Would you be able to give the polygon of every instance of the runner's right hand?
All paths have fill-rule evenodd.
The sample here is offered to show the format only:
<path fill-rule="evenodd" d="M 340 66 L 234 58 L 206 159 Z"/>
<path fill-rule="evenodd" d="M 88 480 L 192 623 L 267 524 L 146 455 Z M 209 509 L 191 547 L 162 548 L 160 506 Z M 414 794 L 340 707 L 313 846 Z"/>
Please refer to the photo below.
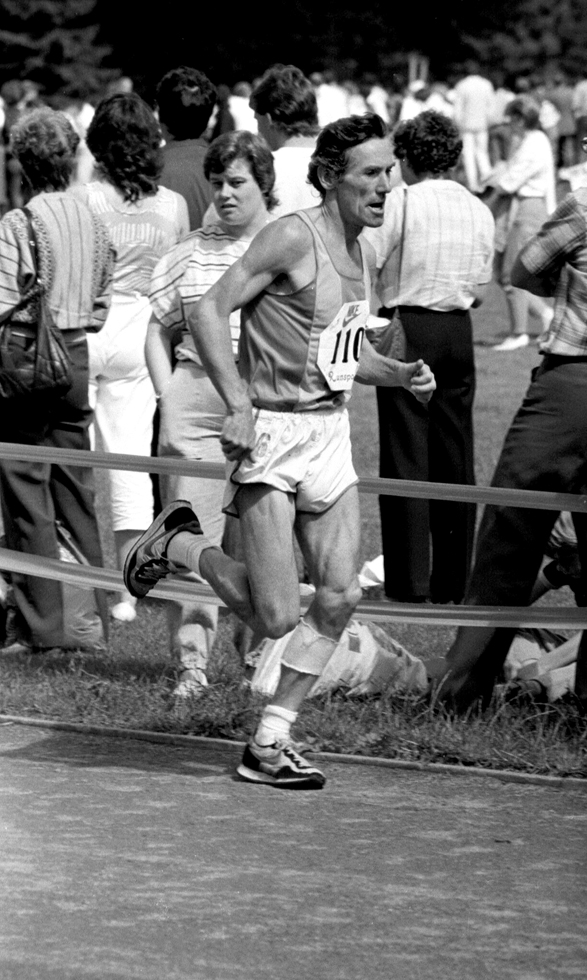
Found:
<path fill-rule="evenodd" d="M 255 432 L 252 408 L 248 408 L 235 411 L 227 415 L 224 422 L 220 441 L 225 457 L 231 461 L 238 461 L 250 455 L 255 443 Z"/>

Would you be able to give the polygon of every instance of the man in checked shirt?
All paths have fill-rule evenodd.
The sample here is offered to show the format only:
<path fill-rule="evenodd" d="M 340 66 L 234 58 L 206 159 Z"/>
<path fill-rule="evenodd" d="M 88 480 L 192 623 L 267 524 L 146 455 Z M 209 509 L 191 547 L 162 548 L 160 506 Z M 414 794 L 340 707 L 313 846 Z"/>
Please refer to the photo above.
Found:
<path fill-rule="evenodd" d="M 529 390 L 509 430 L 491 485 L 501 487 L 580 494 L 587 494 L 587 188 L 580 188 L 565 198 L 531 241 L 521 250 L 512 272 L 512 284 L 541 296 L 555 296 L 554 319 L 540 346 L 543 362 L 534 370 Z M 518 606 L 527 604 L 557 512 L 487 505 L 479 533 L 476 559 L 464 603 L 471 605 Z M 441 696 L 459 710 L 464 710 L 478 697 L 488 700 L 516 629 L 488 627 L 461 627 L 447 657 L 447 673 L 440 687 Z M 587 605 L 587 514 L 573 514 L 582 568 L 582 587 L 576 597 L 578 605 Z M 575 684 L 575 694 L 587 704 L 587 630 L 580 644 Z M 583 140 L 583 150 L 587 152 L 587 138 Z"/>

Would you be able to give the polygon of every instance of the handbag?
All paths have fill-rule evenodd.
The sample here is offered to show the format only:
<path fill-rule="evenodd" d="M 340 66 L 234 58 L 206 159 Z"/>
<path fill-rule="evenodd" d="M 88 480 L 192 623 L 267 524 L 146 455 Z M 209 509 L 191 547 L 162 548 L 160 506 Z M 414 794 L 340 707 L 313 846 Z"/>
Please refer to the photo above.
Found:
<path fill-rule="evenodd" d="M 398 307 L 394 307 L 391 318 L 388 318 L 388 325 L 377 332 L 377 340 L 370 338 L 371 342 L 379 354 L 388 358 L 404 361 L 406 360 L 406 338 Z M 399 251 L 398 270 L 398 278 L 396 295 L 400 296 L 401 278 L 407 207 L 407 188 L 404 188 L 402 223 Z"/>
<path fill-rule="evenodd" d="M 72 386 L 72 363 L 61 332 L 55 325 L 47 303 L 45 285 L 39 274 L 37 240 L 29 210 L 24 208 L 28 226 L 29 241 L 35 276 L 35 281 L 32 286 L 13 309 L 0 318 L 0 397 L 8 399 L 23 397 L 35 393 L 63 396 Z M 38 304 L 37 324 L 26 323 L 14 320 L 13 314 L 34 300 Z"/>

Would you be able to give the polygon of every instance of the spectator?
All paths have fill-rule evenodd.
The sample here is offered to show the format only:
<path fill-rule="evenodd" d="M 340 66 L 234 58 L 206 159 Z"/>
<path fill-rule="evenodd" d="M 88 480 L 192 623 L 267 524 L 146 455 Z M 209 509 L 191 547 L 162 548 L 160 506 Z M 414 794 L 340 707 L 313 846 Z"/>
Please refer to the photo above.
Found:
<path fill-rule="evenodd" d="M 426 405 L 414 404 L 398 389 L 378 388 L 381 477 L 474 484 L 473 428 L 472 412 L 475 387 L 475 374 L 470 307 L 479 304 L 490 279 L 493 248 L 493 220 L 488 208 L 452 177 L 463 145 L 454 123 L 440 113 L 429 111 L 399 125 L 394 137 L 394 148 L 406 186 L 391 189 L 381 228 L 365 230 L 364 235 L 375 247 L 379 274 L 377 285 L 382 317 L 390 317 L 398 306 L 406 337 L 406 360 L 421 357 L 430 365 L 438 382 L 434 398 Z M 475 505 L 385 496 L 380 499 L 386 595 L 400 601 L 461 602 L 471 561 L 475 520 Z"/>
<path fill-rule="evenodd" d="M 508 352 L 529 345 L 528 318 L 531 310 L 539 316 L 543 330 L 547 329 L 552 319 L 552 310 L 544 300 L 512 285 L 510 275 L 513 264 L 521 248 L 537 231 L 556 204 L 554 165 L 550 144 L 539 123 L 539 106 L 531 96 L 519 96 L 511 102 L 506 111 L 516 148 L 507 162 L 496 170 L 490 179 L 493 189 L 486 202 L 496 214 L 496 278 L 505 290 L 510 315 L 511 333 L 493 349 Z"/>
<path fill-rule="evenodd" d="M 153 274 L 150 296 L 153 310 L 146 346 L 147 361 L 155 389 L 160 398 L 161 423 L 158 454 L 221 463 L 224 459 L 220 439 L 226 411 L 224 403 L 209 379 L 194 345 L 186 320 L 203 294 L 248 248 L 253 237 L 268 221 L 268 210 L 276 203 L 273 196 L 274 170 L 272 157 L 264 139 L 246 131 L 222 135 L 210 146 L 204 161 L 205 172 L 212 185 L 218 218 L 177 245 L 161 258 Z M 206 670 L 216 631 L 218 609 L 216 605 L 183 602 L 168 604 L 172 651 L 180 667 L 179 681 L 174 694 L 179 697 L 196 696 L 207 683 Z M 188 499 L 198 509 L 214 544 L 221 546 L 225 524 L 218 481 L 182 475 L 170 475 L 160 479 L 164 506 L 176 498 Z M 238 311 L 230 318 L 235 357 L 237 352 L 240 316 Z M 173 349 L 173 338 L 178 329 L 182 338 Z M 225 544 L 234 555 L 233 540 Z"/>
<path fill-rule="evenodd" d="M 318 125 L 317 103 L 313 86 L 298 68 L 292 65 L 275 65 L 266 72 L 255 87 L 251 96 L 251 104 L 258 122 L 259 132 L 266 140 L 273 152 L 275 169 L 275 194 L 278 204 L 273 210 L 273 216 L 278 217 L 299 209 L 315 206 L 320 198 L 308 181 L 308 166 L 315 147 Z"/>
<path fill-rule="evenodd" d="M 322 72 L 313 72 L 309 78 L 315 90 L 317 104 L 318 122 L 319 128 L 346 116 L 348 112 L 348 98 L 344 87 L 337 82 L 334 73 L 329 70 Z"/>
<path fill-rule="evenodd" d="M 158 185 L 162 167 L 160 128 L 151 110 L 136 94 L 114 96 L 100 102 L 88 131 L 87 143 L 96 160 L 98 179 L 75 190 L 81 198 L 106 224 L 117 253 L 111 308 L 103 331 L 89 336 L 91 392 L 95 406 L 96 427 L 106 452 L 149 456 L 151 451 L 155 397 L 144 355 L 144 348 L 150 313 L 148 293 L 151 274 L 158 259 L 189 231 L 186 201 L 179 194 Z M 153 497 L 151 481 L 147 473 L 110 470 L 112 516 L 117 558 L 121 568 L 128 549 L 153 518 Z M 134 601 L 123 592 L 110 613 L 117 619 L 127 622 L 135 617 Z"/>
<path fill-rule="evenodd" d="M 0 441 L 89 451 L 88 429 L 92 415 L 88 400 L 88 349 L 86 330 L 100 330 L 107 314 L 114 255 L 103 223 L 82 203 L 67 191 L 74 169 L 79 138 L 65 115 L 45 107 L 33 110 L 14 123 L 11 132 L 11 151 L 20 164 L 31 197 L 28 204 L 38 247 L 36 265 L 55 324 L 61 331 L 71 359 L 72 387 L 63 397 L 32 392 L 29 397 L 4 400 L 0 414 Z M 91 565 L 102 565 L 99 531 L 94 508 L 93 470 L 71 464 L 3 460 L 0 464 L 0 486 L 7 547 L 51 559 L 59 558 L 55 519 L 60 520 Z M 14 574 L 11 578 L 17 611 L 17 639 L 39 650 L 64 645 L 63 585 L 55 580 Z M 19 209 L 8 212 L 0 223 L 0 314 L 10 313 L 34 283 L 35 269 L 25 213 Z M 16 314 L 23 338 L 35 336 L 38 313 L 34 299 Z"/>
<path fill-rule="evenodd" d="M 581 188 L 564 199 L 534 237 L 524 247 L 512 268 L 511 279 L 515 287 L 555 298 L 554 320 L 540 347 L 544 360 L 535 371 L 525 398 L 507 434 L 492 485 L 517 489 L 586 494 L 587 429 L 585 425 L 587 402 L 587 188 Z M 529 604 L 557 514 L 553 511 L 486 505 L 479 533 L 475 563 L 465 600 L 468 605 L 519 606 Z M 486 703 L 509 650 L 515 628 L 461 627 L 447 657 L 448 674 L 441 688 L 442 696 L 461 711 L 480 697 Z M 587 605 L 586 573 L 587 565 L 587 515 L 573 513 L 581 570 L 581 587 L 575 590 L 577 605 Z M 587 636 L 584 632 L 578 653 L 574 693 L 587 704 Z"/>
<path fill-rule="evenodd" d="M 581 79 L 576 84 L 573 91 L 572 104 L 576 127 L 576 160 L 579 161 L 582 156 L 582 142 L 584 137 L 587 136 L 587 71 L 583 70 Z"/>
<path fill-rule="evenodd" d="M 163 169 L 160 180 L 161 185 L 179 193 L 185 198 L 188 207 L 190 230 L 195 230 L 202 225 L 204 215 L 211 200 L 211 191 L 203 172 L 203 161 L 208 146 L 203 138 L 216 102 L 217 94 L 215 87 L 203 73 L 195 69 L 183 66 L 169 72 L 161 80 L 157 88 L 159 119 L 166 142 L 163 152 Z"/>
<path fill-rule="evenodd" d="M 217 101 L 209 121 L 208 126 L 202 138 L 207 144 L 223 134 L 234 131 L 236 127 L 234 118 L 229 107 L 229 101 L 231 97 L 230 87 L 222 83 L 217 86 Z"/>
<path fill-rule="evenodd" d="M 418 115 L 426 110 L 426 101 L 429 95 L 429 89 L 425 82 L 419 78 L 410 83 L 404 95 L 399 115 L 399 123 L 404 122 L 414 118 Z"/>
<path fill-rule="evenodd" d="M 258 132 L 258 126 L 254 112 L 249 103 L 252 90 L 251 85 L 247 82 L 242 81 L 235 85 L 228 100 L 228 107 L 233 119 L 236 130 L 245 130 L 254 133 Z"/>
<path fill-rule="evenodd" d="M 576 159 L 575 147 L 576 137 L 576 123 L 573 111 L 573 89 L 563 72 L 559 72 L 554 76 L 553 85 L 548 92 L 550 100 L 558 110 L 559 114 L 557 147 L 555 157 L 555 163 L 557 167 L 565 167 L 574 166 Z"/>
<path fill-rule="evenodd" d="M 491 163 L 494 168 L 498 163 L 506 160 L 510 151 L 510 130 L 506 116 L 507 106 L 514 100 L 514 93 L 506 83 L 504 72 L 494 70 L 492 78 L 494 90 L 493 108 L 489 133 L 489 150 Z"/>
<path fill-rule="evenodd" d="M 471 59 L 466 65 L 466 75 L 456 84 L 454 92 L 454 119 L 460 131 L 463 141 L 463 161 L 467 185 L 472 192 L 479 193 L 491 169 L 488 151 L 489 128 L 491 124 L 494 106 L 494 93 L 492 83 L 480 74 L 480 65 Z"/>

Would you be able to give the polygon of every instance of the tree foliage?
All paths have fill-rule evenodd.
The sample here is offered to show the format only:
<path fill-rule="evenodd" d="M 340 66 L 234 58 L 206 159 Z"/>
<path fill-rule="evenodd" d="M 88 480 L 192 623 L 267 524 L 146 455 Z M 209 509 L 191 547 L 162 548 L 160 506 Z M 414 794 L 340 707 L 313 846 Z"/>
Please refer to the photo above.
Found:
<path fill-rule="evenodd" d="M 465 33 L 463 40 L 484 62 L 503 69 L 509 74 L 527 74 L 535 71 L 548 72 L 557 66 L 573 74 L 581 74 L 586 64 L 585 52 L 587 47 L 587 5 L 584 0 L 513 0 L 513 2 L 486 4 L 484 8 L 484 21 L 478 34 Z"/>
<path fill-rule="evenodd" d="M 70 88 L 98 90 L 114 73 L 103 64 L 112 51 L 112 46 L 100 40 L 101 25 L 96 20 L 97 0 L 0 0 L 1 27 L 0 32 L 0 70 L 3 81 L 13 78 L 28 78 L 38 83 L 47 94 Z"/>

